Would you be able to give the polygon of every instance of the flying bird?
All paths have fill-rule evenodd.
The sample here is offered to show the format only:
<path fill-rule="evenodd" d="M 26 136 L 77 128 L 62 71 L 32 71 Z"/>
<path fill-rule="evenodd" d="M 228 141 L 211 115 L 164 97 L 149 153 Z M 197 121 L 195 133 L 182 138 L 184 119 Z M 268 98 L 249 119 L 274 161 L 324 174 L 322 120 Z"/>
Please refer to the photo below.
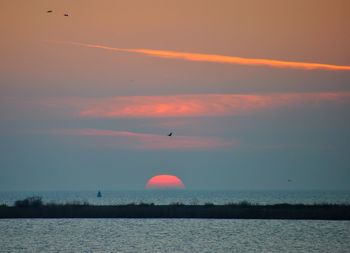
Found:
<path fill-rule="evenodd" d="M 66 13 L 65 12 L 64 16 L 67 17 L 70 15 Z"/>
<path fill-rule="evenodd" d="M 54 11 L 52 10 L 48 10 L 47 13 L 52 13 Z"/>
<path fill-rule="evenodd" d="M 172 136 L 173 134 L 171 131 L 168 135 L 168 136 Z"/>

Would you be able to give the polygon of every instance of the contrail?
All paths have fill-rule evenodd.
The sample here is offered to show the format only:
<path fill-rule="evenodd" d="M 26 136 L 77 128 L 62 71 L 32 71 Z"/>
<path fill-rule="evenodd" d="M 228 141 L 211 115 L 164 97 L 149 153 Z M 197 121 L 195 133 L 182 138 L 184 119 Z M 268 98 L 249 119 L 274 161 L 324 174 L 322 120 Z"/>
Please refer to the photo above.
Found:
<path fill-rule="evenodd" d="M 252 58 L 245 58 L 241 57 L 220 55 L 212 54 L 206 54 L 192 53 L 172 51 L 163 50 L 143 49 L 134 49 L 118 48 L 101 45 L 80 43 L 76 42 L 55 42 L 58 43 L 64 43 L 79 46 L 91 48 L 95 48 L 113 51 L 133 53 L 162 58 L 181 59 L 187 61 L 210 62 L 216 63 L 231 64 L 253 66 L 266 66 L 276 68 L 289 68 L 293 69 L 314 70 L 342 71 L 350 71 L 350 66 L 342 65 L 338 65 L 318 63 L 301 62 L 289 61 L 266 59 Z"/>

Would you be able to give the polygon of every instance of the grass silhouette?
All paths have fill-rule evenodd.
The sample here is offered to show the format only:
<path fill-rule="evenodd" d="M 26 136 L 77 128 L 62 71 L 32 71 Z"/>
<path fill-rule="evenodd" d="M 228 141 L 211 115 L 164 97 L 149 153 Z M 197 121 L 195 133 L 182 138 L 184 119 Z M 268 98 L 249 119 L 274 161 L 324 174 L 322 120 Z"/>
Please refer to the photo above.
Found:
<path fill-rule="evenodd" d="M 53 203 L 44 203 L 40 197 L 31 197 L 21 200 L 16 200 L 13 206 L 8 206 L 4 204 L 0 205 L 0 218 L 199 218 L 232 219 L 295 219 L 328 220 L 350 220 L 350 205 L 346 204 L 330 204 L 326 203 L 316 204 L 292 204 L 284 203 L 267 205 L 261 204 L 256 204 L 245 201 L 237 203 L 229 203 L 222 205 L 218 205 L 211 203 L 205 203 L 204 205 L 192 204 L 188 205 L 178 202 L 172 203 L 168 205 L 156 205 L 153 203 L 144 203 L 144 202 L 119 205 L 92 205 L 86 202 L 73 202 L 61 204 Z"/>

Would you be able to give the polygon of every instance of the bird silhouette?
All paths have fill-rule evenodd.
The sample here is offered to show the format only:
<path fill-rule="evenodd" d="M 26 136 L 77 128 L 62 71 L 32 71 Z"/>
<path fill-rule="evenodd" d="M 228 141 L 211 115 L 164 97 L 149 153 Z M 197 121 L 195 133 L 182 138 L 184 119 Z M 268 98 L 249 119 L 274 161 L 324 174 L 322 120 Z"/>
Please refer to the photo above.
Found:
<path fill-rule="evenodd" d="M 173 134 L 171 131 L 168 135 L 168 136 L 172 136 Z"/>
<path fill-rule="evenodd" d="M 52 13 L 54 11 L 52 10 L 48 10 L 47 13 Z"/>
<path fill-rule="evenodd" d="M 64 16 L 67 17 L 70 15 L 66 13 L 65 12 Z"/>

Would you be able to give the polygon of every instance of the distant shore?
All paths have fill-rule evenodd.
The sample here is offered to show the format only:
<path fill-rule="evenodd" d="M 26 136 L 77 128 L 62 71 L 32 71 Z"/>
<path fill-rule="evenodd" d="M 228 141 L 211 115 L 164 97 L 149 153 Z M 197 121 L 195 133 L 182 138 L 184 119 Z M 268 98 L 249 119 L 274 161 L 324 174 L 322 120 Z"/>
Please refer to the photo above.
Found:
<path fill-rule="evenodd" d="M 118 205 L 91 205 L 87 203 L 76 203 L 59 204 L 51 203 L 43 204 L 40 198 L 30 198 L 24 200 L 16 201 L 14 206 L 0 205 L 0 219 L 33 218 L 190 218 L 213 219 L 289 219 L 312 220 L 350 220 L 350 205 L 346 204 L 313 204 L 309 205 L 301 204 L 278 204 L 268 205 L 252 204 L 245 201 L 238 203 L 233 203 L 222 205 L 216 205 L 209 203 L 202 205 L 185 205 L 181 203 L 174 203 L 167 205 L 157 205 L 150 203 L 146 203 Z"/>

